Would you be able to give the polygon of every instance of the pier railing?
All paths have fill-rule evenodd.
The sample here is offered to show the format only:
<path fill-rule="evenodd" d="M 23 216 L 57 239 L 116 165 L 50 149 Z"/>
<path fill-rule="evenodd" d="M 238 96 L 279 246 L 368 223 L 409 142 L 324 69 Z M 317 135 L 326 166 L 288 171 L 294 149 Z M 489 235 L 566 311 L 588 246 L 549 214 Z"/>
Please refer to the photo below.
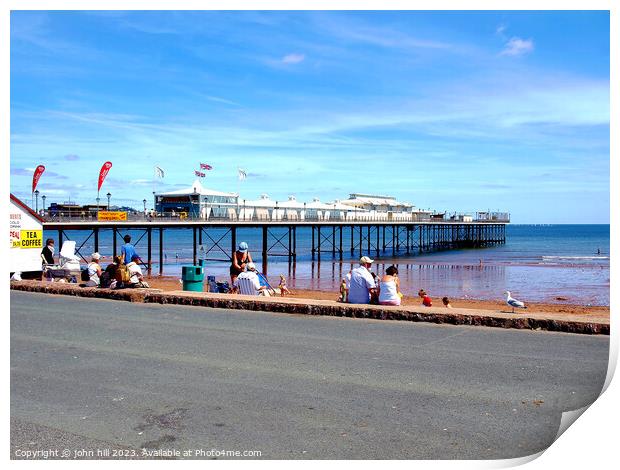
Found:
<path fill-rule="evenodd" d="M 127 213 L 127 219 L 115 221 L 119 223 L 128 222 L 174 222 L 185 221 L 197 222 L 202 221 L 206 222 L 211 221 L 223 222 L 227 221 L 236 222 L 336 222 L 382 222 L 399 223 L 408 222 L 467 223 L 510 223 L 510 214 L 503 212 L 479 212 L 474 215 L 456 214 L 400 213 L 368 214 L 351 212 L 344 214 L 305 215 L 305 217 L 298 214 L 280 214 L 269 216 L 246 215 L 233 213 L 222 216 L 211 216 L 207 218 L 182 214 Z M 44 212 L 42 216 L 45 222 L 93 222 L 98 220 L 97 214 L 77 214 L 59 212 L 51 214 Z"/>

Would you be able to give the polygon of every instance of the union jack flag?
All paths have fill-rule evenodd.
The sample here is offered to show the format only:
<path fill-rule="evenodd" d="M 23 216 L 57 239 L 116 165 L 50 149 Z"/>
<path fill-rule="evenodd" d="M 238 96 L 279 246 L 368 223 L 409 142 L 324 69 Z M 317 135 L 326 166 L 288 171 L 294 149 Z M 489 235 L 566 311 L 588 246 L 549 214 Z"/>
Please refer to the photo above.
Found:
<path fill-rule="evenodd" d="M 200 163 L 200 169 L 208 170 L 212 170 L 212 166 L 208 165 L 210 164 Z"/>
<path fill-rule="evenodd" d="M 195 173 L 196 176 L 200 177 L 204 177 L 207 175 L 204 173 L 196 170 Z"/>

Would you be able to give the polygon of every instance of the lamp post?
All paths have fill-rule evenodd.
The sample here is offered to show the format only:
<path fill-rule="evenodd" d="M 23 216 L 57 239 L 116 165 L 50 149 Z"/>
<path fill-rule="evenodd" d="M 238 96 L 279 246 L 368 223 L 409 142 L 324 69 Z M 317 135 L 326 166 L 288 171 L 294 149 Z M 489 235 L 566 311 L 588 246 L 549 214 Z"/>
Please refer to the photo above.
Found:
<path fill-rule="evenodd" d="M 303 216 L 304 222 L 306 219 L 306 202 L 303 203 L 304 209 Z"/>
<path fill-rule="evenodd" d="M 35 192 L 34 192 L 36 200 L 35 211 L 36 212 L 38 213 L 38 202 L 39 190 L 35 190 Z"/>
<path fill-rule="evenodd" d="M 144 211 L 146 214 L 146 203 L 147 203 L 146 199 L 143 199 Z"/>
<path fill-rule="evenodd" d="M 106 195 L 107 199 L 107 209 L 109 212 L 110 208 L 110 202 L 111 194 L 109 191 Z"/>
<path fill-rule="evenodd" d="M 45 206 L 46 196 L 44 195 L 42 195 L 42 200 L 43 210 L 45 213 L 45 209 L 46 207 Z"/>
<path fill-rule="evenodd" d="M 96 199 L 97 206 L 96 211 L 97 215 L 97 219 L 98 219 L 99 209 L 100 209 L 99 204 L 100 204 L 100 200 L 99 195 Z M 90 218 L 90 213 L 89 216 Z"/>

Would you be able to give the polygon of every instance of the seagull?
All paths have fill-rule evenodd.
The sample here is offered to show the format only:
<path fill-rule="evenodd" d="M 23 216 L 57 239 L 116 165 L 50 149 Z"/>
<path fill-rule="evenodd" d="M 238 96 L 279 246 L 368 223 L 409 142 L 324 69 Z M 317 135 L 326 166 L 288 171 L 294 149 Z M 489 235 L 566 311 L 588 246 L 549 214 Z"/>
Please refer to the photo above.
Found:
<path fill-rule="evenodd" d="M 512 313 L 514 313 L 514 309 L 517 308 L 522 308 L 527 309 L 527 308 L 524 303 L 515 299 L 511 297 L 511 292 L 507 291 L 503 294 L 507 295 L 506 304 L 512 307 Z"/>

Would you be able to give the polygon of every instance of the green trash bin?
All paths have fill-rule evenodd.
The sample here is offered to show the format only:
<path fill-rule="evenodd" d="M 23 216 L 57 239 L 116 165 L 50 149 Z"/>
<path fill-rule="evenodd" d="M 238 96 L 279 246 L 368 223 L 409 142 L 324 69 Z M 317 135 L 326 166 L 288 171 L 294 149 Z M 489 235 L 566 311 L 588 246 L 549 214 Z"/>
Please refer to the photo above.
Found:
<path fill-rule="evenodd" d="M 188 291 L 203 292 L 204 268 L 200 266 L 182 266 L 182 276 L 183 290 Z"/>

